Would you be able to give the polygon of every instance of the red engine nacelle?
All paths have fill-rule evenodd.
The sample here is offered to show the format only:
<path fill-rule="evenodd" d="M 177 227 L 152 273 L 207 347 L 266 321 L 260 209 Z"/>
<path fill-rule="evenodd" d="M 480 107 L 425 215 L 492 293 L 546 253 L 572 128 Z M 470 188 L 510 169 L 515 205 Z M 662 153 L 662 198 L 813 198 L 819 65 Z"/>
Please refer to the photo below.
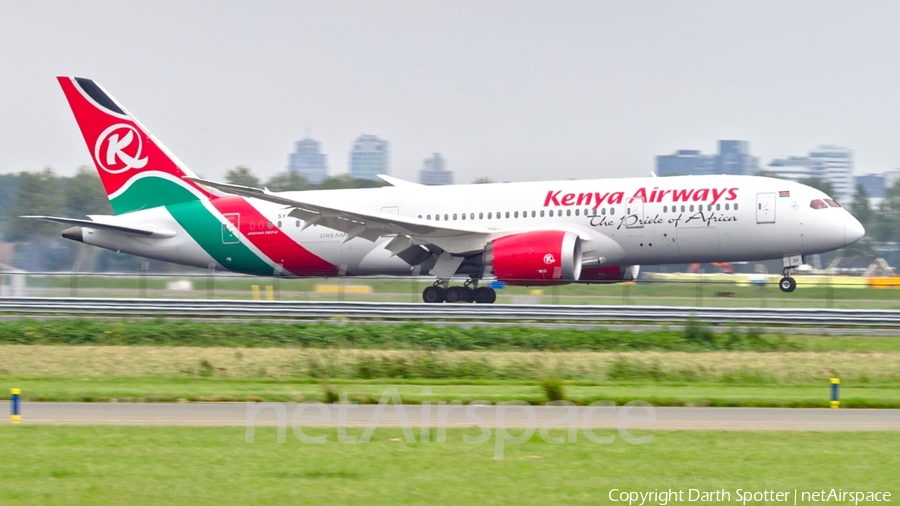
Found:
<path fill-rule="evenodd" d="M 637 279 L 639 271 L 639 266 L 634 265 L 632 266 L 609 266 L 587 267 L 583 269 L 580 281 L 590 283 L 612 283 L 630 281 Z"/>
<path fill-rule="evenodd" d="M 577 233 L 562 231 L 535 231 L 501 237 L 493 240 L 488 250 L 487 260 L 492 266 L 493 274 L 500 280 L 510 285 L 547 285 L 562 284 L 579 280 L 581 274 L 582 252 L 581 241 Z"/>

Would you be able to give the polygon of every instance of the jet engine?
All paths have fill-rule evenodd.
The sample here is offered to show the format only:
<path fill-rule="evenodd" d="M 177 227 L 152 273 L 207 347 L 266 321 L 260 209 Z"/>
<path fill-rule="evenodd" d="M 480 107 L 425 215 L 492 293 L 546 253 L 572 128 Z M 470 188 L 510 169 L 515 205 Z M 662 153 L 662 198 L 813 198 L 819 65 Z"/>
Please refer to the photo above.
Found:
<path fill-rule="evenodd" d="M 493 240 L 488 247 L 486 258 L 495 276 L 510 285 L 537 286 L 563 284 L 580 280 L 582 265 L 582 245 L 578 234 L 571 232 L 550 230 L 529 232 L 505 236 Z"/>

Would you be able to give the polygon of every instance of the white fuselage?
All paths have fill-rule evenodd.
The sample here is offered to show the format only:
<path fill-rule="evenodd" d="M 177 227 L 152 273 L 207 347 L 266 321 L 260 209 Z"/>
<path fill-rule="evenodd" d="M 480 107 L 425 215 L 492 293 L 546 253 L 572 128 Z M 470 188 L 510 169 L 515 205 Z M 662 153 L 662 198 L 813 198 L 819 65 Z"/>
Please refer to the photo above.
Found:
<path fill-rule="evenodd" d="M 439 244 L 439 248 L 461 255 L 477 251 L 493 238 L 525 231 L 556 230 L 576 232 L 582 240 L 583 259 L 598 259 L 604 265 L 643 265 L 724 261 L 751 261 L 819 253 L 844 247 L 864 234 L 861 225 L 844 208 L 811 204 L 831 198 L 812 187 L 776 179 L 742 176 L 688 176 L 680 177 L 583 180 L 427 187 L 414 185 L 366 189 L 284 192 L 284 196 L 312 203 L 410 217 L 443 224 L 478 224 L 491 230 L 489 236 Z M 357 237 L 345 242 L 346 234 L 317 224 L 304 229 L 302 221 L 289 216 L 290 208 L 254 199 L 245 201 L 267 219 L 248 224 L 239 211 L 228 218 L 207 203 L 204 209 L 217 217 L 222 229 L 208 232 L 221 235 L 223 252 L 230 247 L 229 241 L 238 241 L 258 255 L 275 274 L 320 276 L 338 274 L 356 275 L 428 273 L 384 249 L 391 236 L 372 241 Z M 211 254 L 209 244 L 196 239 L 197 232 L 182 225 L 165 206 L 116 216 L 106 221 L 131 226 L 150 226 L 176 231 L 172 238 L 137 238 L 102 230 L 86 230 L 83 242 L 138 255 L 191 265 L 257 273 L 258 269 L 247 269 L 225 253 Z M 278 257 L 285 249 L 266 242 L 275 227 L 303 249 L 333 266 L 333 270 L 315 268 L 305 272 L 279 272 L 291 260 Z M 229 236 L 228 224 L 235 228 Z"/>

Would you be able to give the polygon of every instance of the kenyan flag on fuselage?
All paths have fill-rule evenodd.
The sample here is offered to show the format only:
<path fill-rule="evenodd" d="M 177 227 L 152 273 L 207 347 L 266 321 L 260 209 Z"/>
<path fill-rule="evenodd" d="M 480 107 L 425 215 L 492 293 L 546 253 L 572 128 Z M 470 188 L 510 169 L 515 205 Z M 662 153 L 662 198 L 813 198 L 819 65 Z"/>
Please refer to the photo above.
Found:
<path fill-rule="evenodd" d="M 228 270 L 268 275 L 333 275 L 338 271 L 334 265 L 311 253 L 279 229 L 267 230 L 265 234 L 253 234 L 248 224 L 270 223 L 268 219 L 242 196 L 216 195 L 193 182 L 182 178 L 195 175 L 152 135 L 100 86 L 90 79 L 60 76 L 58 80 L 74 114 L 115 214 L 119 215 L 163 206 L 185 231 L 220 265 Z"/>

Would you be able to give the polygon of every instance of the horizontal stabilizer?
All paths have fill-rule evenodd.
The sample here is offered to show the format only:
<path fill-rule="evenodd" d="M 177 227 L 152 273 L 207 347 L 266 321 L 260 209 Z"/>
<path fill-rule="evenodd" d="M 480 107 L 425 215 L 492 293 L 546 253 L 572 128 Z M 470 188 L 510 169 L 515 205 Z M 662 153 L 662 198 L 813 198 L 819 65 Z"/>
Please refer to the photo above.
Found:
<path fill-rule="evenodd" d="M 174 237 L 176 234 L 174 230 L 156 229 L 151 226 L 143 227 L 136 227 L 112 224 L 90 220 L 48 216 L 21 216 L 21 218 L 36 219 L 70 225 L 79 226 L 88 228 L 113 231 L 114 232 L 147 237 L 162 238 Z"/>

